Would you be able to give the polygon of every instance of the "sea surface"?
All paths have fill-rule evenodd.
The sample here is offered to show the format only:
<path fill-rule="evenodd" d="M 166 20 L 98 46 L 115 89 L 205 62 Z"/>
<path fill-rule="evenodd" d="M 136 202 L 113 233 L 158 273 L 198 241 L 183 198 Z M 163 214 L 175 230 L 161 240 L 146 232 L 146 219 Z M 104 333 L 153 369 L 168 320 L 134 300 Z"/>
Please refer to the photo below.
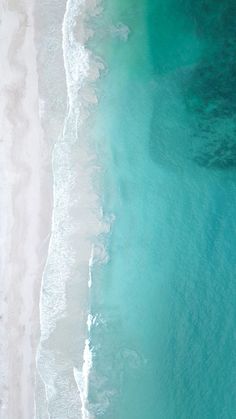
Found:
<path fill-rule="evenodd" d="M 41 309 L 44 316 L 44 336 L 38 363 L 40 372 L 38 406 L 45 400 L 45 409 L 38 413 L 37 419 L 53 418 L 154 419 L 232 419 L 236 417 L 236 139 L 236 7 L 234 1 L 192 0 L 105 0 L 99 15 L 90 18 L 87 24 L 95 32 L 85 45 L 104 65 L 100 78 L 92 83 L 98 98 L 98 105 L 90 107 L 90 115 L 87 121 L 89 143 L 96 156 L 96 164 L 100 169 L 92 181 L 99 198 L 101 217 L 111 227 L 94 235 L 93 245 L 102 252 L 91 253 L 89 292 L 85 294 L 84 323 L 88 313 L 88 330 L 81 326 L 80 310 L 75 308 L 80 304 L 80 270 L 76 264 L 78 247 L 69 243 L 77 215 L 75 210 L 62 234 L 58 259 L 49 259 L 41 295 L 49 295 L 54 285 L 58 298 L 55 302 L 56 318 L 43 296 Z M 54 185 L 64 203 L 76 199 L 76 161 L 80 139 L 75 129 L 77 115 L 74 95 L 72 107 L 64 122 L 63 135 L 54 152 Z M 53 109 L 60 121 L 64 113 L 63 90 Z M 86 337 L 83 373 L 88 373 L 81 386 L 81 366 L 78 360 Z M 78 14 L 79 2 L 75 0 L 66 4 Z M 64 4 L 55 26 L 59 31 Z M 65 217 L 58 206 L 53 217 Z M 43 394 L 41 379 L 46 385 L 46 398 Z M 78 48 L 70 52 L 79 59 Z M 71 284 L 65 295 L 64 282 Z M 51 250 L 56 242 L 51 239 Z M 47 338 L 55 327 L 52 338 Z"/>
<path fill-rule="evenodd" d="M 102 165 L 104 169 L 103 205 L 106 212 L 114 214 L 115 218 L 108 243 L 110 260 L 106 265 L 94 269 L 91 306 L 92 313 L 95 318 L 91 334 L 91 344 L 93 356 L 89 395 L 90 409 L 98 419 L 227 419 L 236 417 L 236 204 L 236 25 L 236 7 L 234 1 L 156 0 L 124 1 L 107 2 L 100 23 L 101 42 L 96 36 L 92 41 L 107 65 L 107 73 L 98 85 L 101 97 L 97 113 Z"/>

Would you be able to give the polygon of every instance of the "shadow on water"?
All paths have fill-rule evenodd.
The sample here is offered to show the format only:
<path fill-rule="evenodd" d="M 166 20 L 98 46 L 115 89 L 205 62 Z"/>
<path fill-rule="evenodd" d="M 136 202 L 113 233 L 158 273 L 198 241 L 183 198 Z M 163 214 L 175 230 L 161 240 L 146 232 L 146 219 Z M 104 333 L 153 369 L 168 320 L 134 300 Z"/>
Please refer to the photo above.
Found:
<path fill-rule="evenodd" d="M 201 167 L 216 170 L 236 170 L 236 63 L 235 59 L 236 47 L 236 5 L 235 1 L 220 2 L 212 1 L 185 1 L 180 3 L 170 0 L 167 8 L 157 7 L 150 18 L 153 22 L 156 18 L 156 25 L 150 25 L 150 47 L 152 51 L 153 75 L 157 88 L 153 90 L 153 111 L 150 129 L 150 153 L 153 160 L 157 164 L 182 167 L 193 163 Z M 181 27 L 186 28 L 182 37 L 176 35 Z M 185 41 L 186 37 L 190 40 L 192 45 Z M 170 11 L 175 18 L 169 18 Z M 167 55 L 170 50 L 172 55 Z"/>

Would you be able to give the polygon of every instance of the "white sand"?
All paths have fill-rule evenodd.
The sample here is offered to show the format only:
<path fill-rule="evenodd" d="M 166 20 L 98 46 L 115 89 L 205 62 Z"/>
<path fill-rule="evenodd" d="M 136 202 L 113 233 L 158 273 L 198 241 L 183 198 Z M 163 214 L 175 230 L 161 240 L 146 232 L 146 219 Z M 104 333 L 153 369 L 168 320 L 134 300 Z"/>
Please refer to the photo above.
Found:
<path fill-rule="evenodd" d="M 34 43 L 33 0 L 2 0 L 0 7 L 0 54 L 1 58 L 0 73 L 0 233 L 0 337 L 1 341 L 0 354 L 0 394 L 1 400 L 0 419 L 34 419 L 34 409 L 35 352 L 39 335 L 39 297 L 42 273 L 46 259 L 49 237 L 52 200 L 52 183 L 50 171 L 50 154 L 44 140 L 39 118 L 38 99 L 38 82 L 36 66 L 36 53 Z"/>

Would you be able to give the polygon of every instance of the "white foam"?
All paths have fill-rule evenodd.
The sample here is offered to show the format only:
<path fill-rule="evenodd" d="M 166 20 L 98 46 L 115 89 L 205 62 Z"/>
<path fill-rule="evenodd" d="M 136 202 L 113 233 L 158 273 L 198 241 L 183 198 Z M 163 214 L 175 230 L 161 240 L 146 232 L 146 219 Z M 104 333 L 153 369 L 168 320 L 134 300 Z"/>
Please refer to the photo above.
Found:
<path fill-rule="evenodd" d="M 54 206 L 52 220 L 52 232 L 49 247 L 48 258 L 45 271 L 43 276 L 41 298 L 41 314 L 40 318 L 41 324 L 41 339 L 45 341 L 49 337 L 56 325 L 56 321 L 66 314 L 66 309 L 65 286 L 70 277 L 70 267 L 75 263 L 75 254 L 70 246 L 68 238 L 73 229 L 69 213 L 71 198 L 71 192 L 75 184 L 76 173 L 72 171 L 71 158 L 71 148 L 70 144 L 77 140 L 77 127 L 80 105 L 78 101 L 78 91 L 81 87 L 88 73 L 89 67 L 88 54 L 84 47 L 77 42 L 75 38 L 73 29 L 76 24 L 76 20 L 80 12 L 80 8 L 84 1 L 68 0 L 62 28 L 63 38 L 63 52 L 68 98 L 68 113 L 66 117 L 62 134 L 54 148 L 53 155 L 53 166 L 54 184 L 53 188 Z"/>
<path fill-rule="evenodd" d="M 89 58 L 89 53 L 81 43 L 77 41 L 74 32 L 78 17 L 82 12 L 86 0 L 68 0 L 62 27 L 63 40 L 62 44 L 68 101 L 68 108 L 64 123 L 63 131 L 53 149 L 53 174 L 54 178 L 53 191 L 53 201 L 52 228 L 47 261 L 43 275 L 40 302 L 40 316 L 41 338 L 37 356 L 37 365 L 40 377 L 44 383 L 48 408 L 47 414 L 50 419 L 50 405 L 57 390 L 55 382 L 60 383 L 57 361 L 52 361 L 53 351 L 45 351 L 45 343 L 56 328 L 58 320 L 66 316 L 67 305 L 66 296 L 66 288 L 68 281 L 72 278 L 75 267 L 80 263 L 87 264 L 89 273 L 86 285 L 90 289 L 92 285 L 92 268 L 94 261 L 94 256 L 96 252 L 96 260 L 100 259 L 107 260 L 105 248 L 101 245 L 94 246 L 92 237 L 110 230 L 106 223 L 101 222 L 103 215 L 99 205 L 99 200 L 93 192 L 90 170 L 84 172 L 83 167 L 92 160 L 94 154 L 88 155 L 88 150 L 84 150 L 81 145 L 81 154 L 86 161 L 81 161 L 82 167 L 80 171 L 82 185 L 88 185 L 87 190 L 91 191 L 91 195 L 81 187 L 80 196 L 75 199 L 74 190 L 78 182 L 78 173 L 73 162 L 73 145 L 80 143 L 79 130 L 81 123 L 81 113 L 82 105 L 77 94 L 87 81 L 90 67 Z M 74 367 L 73 374 L 80 398 L 82 419 L 92 419 L 87 409 L 89 373 L 92 365 L 92 353 L 89 346 L 89 339 L 85 338 L 82 372 Z M 84 198 L 86 204 L 82 204 L 82 211 L 85 205 L 87 209 L 86 218 L 79 221 L 79 229 L 75 217 L 70 214 L 76 200 L 82 202 Z M 80 231 L 80 254 L 79 258 L 71 239 L 76 229 Z M 81 256 L 83 246 L 90 247 L 90 253 Z M 70 393 L 70 384 L 63 384 L 64 392 Z M 87 324 L 89 334 L 90 330 L 88 315 Z M 43 102 L 41 102 L 41 112 L 44 112 Z M 78 412 L 72 418 L 80 417 Z M 84 228 L 88 223 L 88 231 Z"/>
<path fill-rule="evenodd" d="M 92 352 L 90 348 L 90 344 L 89 339 L 86 339 L 85 344 L 83 356 L 83 364 L 82 373 L 80 372 L 74 367 L 74 377 L 80 394 L 81 404 L 81 414 L 82 419 L 92 419 L 93 417 L 87 408 L 88 398 L 89 381 L 89 377 L 90 371 L 92 367 Z"/>
<path fill-rule="evenodd" d="M 66 75 L 66 79 L 69 103 L 69 112 L 75 109 L 78 109 L 78 90 L 81 88 L 85 78 L 88 77 L 89 71 L 89 54 L 85 47 L 77 42 L 73 29 L 76 25 L 78 17 L 81 11 L 81 7 L 85 4 L 85 0 L 68 0 L 62 28 L 63 36 L 63 49 L 64 63 Z"/>

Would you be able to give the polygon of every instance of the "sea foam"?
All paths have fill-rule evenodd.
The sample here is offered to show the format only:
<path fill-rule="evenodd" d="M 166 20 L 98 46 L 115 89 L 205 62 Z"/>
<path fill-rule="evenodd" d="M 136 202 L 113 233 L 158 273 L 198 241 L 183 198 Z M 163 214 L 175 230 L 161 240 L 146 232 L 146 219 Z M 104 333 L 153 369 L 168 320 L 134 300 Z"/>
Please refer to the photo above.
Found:
<path fill-rule="evenodd" d="M 97 168 L 96 156 L 87 144 L 81 128 L 83 124 L 83 110 L 86 105 L 86 95 L 80 95 L 81 90 L 86 88 L 91 75 L 91 65 L 96 60 L 75 34 L 78 18 L 83 25 L 83 20 L 87 12 L 86 1 L 68 0 L 62 26 L 62 49 L 67 90 L 67 110 L 62 131 L 53 149 L 53 208 L 51 234 L 47 261 L 42 281 L 40 304 L 40 318 L 41 336 L 37 356 L 37 366 L 40 379 L 44 384 L 48 418 L 63 419 L 67 417 L 73 418 L 92 419 L 87 407 L 89 374 L 92 364 L 92 353 L 89 340 L 89 303 L 81 300 L 77 303 L 88 312 L 76 321 L 85 323 L 79 328 L 86 331 L 81 335 L 83 350 L 77 366 L 64 349 L 62 350 L 53 343 L 49 349 L 48 342 L 54 335 L 58 335 L 58 326 L 62 320 L 68 318 L 68 310 L 67 287 L 78 275 L 78 285 L 85 290 L 80 292 L 88 299 L 89 289 L 92 285 L 92 267 L 95 261 L 107 261 L 107 256 L 104 247 L 96 237 L 109 231 L 110 220 L 104 220 L 99 197 L 94 190 L 93 181 Z M 92 73 L 99 76 L 102 63 L 98 63 L 97 68 Z M 36 402 L 37 419 L 41 417 Z M 74 234 L 79 239 L 74 241 Z M 78 160 L 74 157 L 78 152 Z"/>

